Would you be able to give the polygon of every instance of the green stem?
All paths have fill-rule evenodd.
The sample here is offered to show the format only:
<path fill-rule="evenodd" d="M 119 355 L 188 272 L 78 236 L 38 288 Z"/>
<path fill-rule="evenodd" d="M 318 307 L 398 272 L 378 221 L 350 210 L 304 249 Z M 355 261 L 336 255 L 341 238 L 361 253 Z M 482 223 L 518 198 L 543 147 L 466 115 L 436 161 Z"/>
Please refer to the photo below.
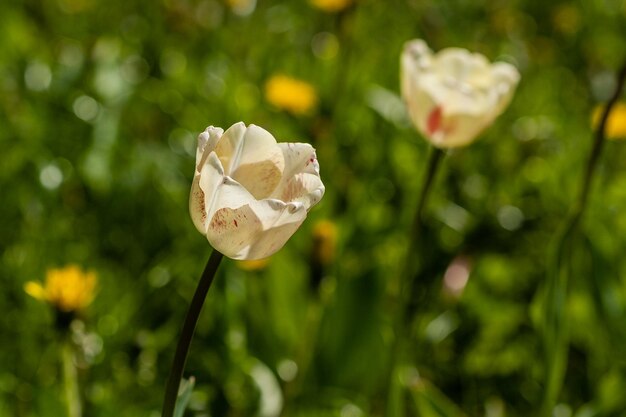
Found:
<path fill-rule="evenodd" d="M 414 218 L 411 239 L 411 243 L 414 247 L 416 245 L 417 239 L 423 224 L 422 219 L 422 215 L 426 204 L 427 198 L 434 182 L 436 174 L 444 153 L 441 149 L 433 147 L 429 159 L 426 172 L 424 178 L 422 188 Z"/>
<path fill-rule="evenodd" d="M 608 102 L 601 116 L 600 122 L 595 133 L 594 142 L 583 180 L 583 185 L 578 204 L 578 210 L 579 212 L 574 221 L 577 222 L 583 211 L 587 202 L 592 180 L 603 146 L 606 141 L 606 135 L 605 128 L 612 109 L 619 99 L 622 93 L 626 79 L 626 64 L 626 62 L 618 73 L 616 87 L 613 95 Z"/>
<path fill-rule="evenodd" d="M 566 247 L 572 241 L 574 234 L 578 227 L 588 201 L 592 182 L 606 137 L 605 128 L 612 109 L 621 96 L 626 79 L 626 62 L 618 74 L 616 88 L 613 95 L 608 102 L 602 113 L 600 122 L 595 133 L 591 152 L 584 172 L 580 195 L 572 211 L 563 224 L 561 230 L 558 234 L 551 252 L 551 256 L 548 285 L 546 295 L 544 339 L 546 367 L 546 379 L 542 415 L 546 417 L 550 417 L 558 398 L 566 371 L 569 340 L 569 336 L 565 314 L 569 272 L 565 266 L 564 262 L 570 254 Z"/>
<path fill-rule="evenodd" d="M 78 377 L 76 368 L 74 362 L 74 350 L 69 334 L 62 343 L 62 359 L 64 382 L 64 386 L 65 396 L 69 417 L 82 417 L 82 409 L 78 383 Z"/>
<path fill-rule="evenodd" d="M 401 300 L 400 306 L 401 322 L 408 326 L 415 311 L 415 303 L 410 303 L 415 290 L 417 269 L 416 254 L 418 248 L 418 244 L 424 227 L 423 218 L 423 214 L 429 194 L 434 182 L 441 161 L 445 153 L 440 148 L 432 148 L 424 177 L 421 191 L 412 225 L 410 238 L 404 266 L 404 270 L 403 274 L 400 278 L 402 281 L 400 285 L 402 289 L 400 296 Z"/>
<path fill-rule="evenodd" d="M 185 319 L 182 331 L 179 340 L 169 376 L 167 382 L 162 413 L 162 417 L 172 417 L 174 412 L 178 393 L 190 345 L 195 329 L 204 301 L 212 283 L 223 255 L 215 249 L 211 255 L 206 265 L 195 292 Z"/>
<path fill-rule="evenodd" d="M 397 381 L 399 369 L 405 359 L 406 345 L 410 337 L 412 318 L 415 312 L 415 307 L 411 302 L 412 295 L 415 291 L 417 267 L 416 258 L 416 251 L 423 227 L 423 213 L 439 167 L 444 154 L 442 150 L 433 147 L 424 173 L 421 191 L 413 219 L 406 258 L 399 285 L 400 289 L 398 306 L 396 312 L 394 326 L 394 339 L 391 351 L 391 365 L 386 384 L 389 388 L 386 411 L 387 416 L 397 415 L 398 403 L 400 399 L 400 394 L 397 388 Z"/>

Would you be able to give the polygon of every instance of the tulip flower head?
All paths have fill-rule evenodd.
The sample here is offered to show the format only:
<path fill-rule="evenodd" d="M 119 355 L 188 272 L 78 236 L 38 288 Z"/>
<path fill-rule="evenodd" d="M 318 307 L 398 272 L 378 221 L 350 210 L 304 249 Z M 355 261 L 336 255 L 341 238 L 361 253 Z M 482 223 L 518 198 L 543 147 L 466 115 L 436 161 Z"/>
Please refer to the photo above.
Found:
<path fill-rule="evenodd" d="M 302 143 L 278 143 L 270 133 L 259 127 L 238 122 L 226 130 L 211 126 L 199 135 L 196 159 L 196 168 L 190 195 L 190 213 L 195 226 L 216 250 L 233 259 L 259 259 L 268 257 L 280 249 L 295 232 L 306 218 L 308 210 L 322 199 L 325 189 L 319 175 L 319 167 L 314 149 L 311 145 Z"/>
<path fill-rule="evenodd" d="M 500 62 L 492 64 L 482 55 L 458 48 L 448 48 L 434 54 L 423 40 L 413 40 L 406 43 L 401 58 L 401 85 L 402 95 L 407 107 L 410 119 L 417 129 L 435 146 L 441 148 L 450 148 L 468 145 L 503 112 L 510 102 L 520 78 L 518 71 L 512 65 Z"/>

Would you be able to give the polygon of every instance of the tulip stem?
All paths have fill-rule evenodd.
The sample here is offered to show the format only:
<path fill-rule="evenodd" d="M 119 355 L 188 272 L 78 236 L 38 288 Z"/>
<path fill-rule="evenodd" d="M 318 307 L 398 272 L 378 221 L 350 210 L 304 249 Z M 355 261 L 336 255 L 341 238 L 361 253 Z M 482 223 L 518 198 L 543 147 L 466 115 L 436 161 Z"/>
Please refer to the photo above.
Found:
<path fill-rule="evenodd" d="M 594 142 L 583 180 L 583 185 L 578 204 L 576 220 L 581 216 L 586 204 L 591 186 L 591 181 L 597 165 L 603 146 L 606 141 L 606 134 L 605 129 L 610 113 L 620 97 L 626 81 L 626 64 L 625 62 L 617 77 L 616 88 L 613 95 L 608 102 L 601 116 L 600 122 L 595 133 Z"/>
<path fill-rule="evenodd" d="M 422 216 L 428 196 L 434 182 L 437 170 L 443 157 L 444 153 L 441 149 L 433 147 L 429 159 L 418 203 L 412 227 L 411 242 L 411 246 L 415 246 L 418 236 L 423 225 Z"/>
<path fill-rule="evenodd" d="M 207 294 L 213 281 L 220 263 L 223 257 L 223 254 L 214 249 L 206 265 L 194 294 L 188 311 L 184 323 L 178 343 L 166 387 L 162 413 L 162 417 L 172 417 L 175 409 L 179 389 L 187 357 L 191 342 L 199 316 Z"/>
<path fill-rule="evenodd" d="M 397 415 L 397 410 L 402 408 L 399 403 L 402 397 L 400 392 L 402 387 L 398 387 L 400 367 L 404 364 L 407 345 L 410 338 L 410 330 L 416 304 L 411 302 L 412 296 L 415 291 L 417 267 L 416 254 L 418 244 L 423 228 L 423 213 L 439 167 L 444 155 L 441 149 L 432 147 L 423 180 L 421 190 L 413 220 L 406 257 L 399 283 L 399 300 L 394 323 L 394 338 L 391 351 L 391 365 L 386 386 L 389 387 L 386 410 L 386 415 L 390 416 Z"/>
<path fill-rule="evenodd" d="M 580 195 L 570 214 L 565 220 L 551 250 L 545 301 L 544 332 L 544 341 L 546 368 L 545 386 L 542 416 L 550 417 L 558 398 L 566 371 L 569 340 L 569 336 L 565 314 L 569 272 L 564 262 L 571 254 L 571 244 L 587 204 L 592 182 L 603 146 L 606 141 L 606 125 L 612 109 L 621 96 L 626 80 L 626 62 L 618 74 L 615 91 L 602 112 L 601 119 L 594 136 L 594 140 L 589 158 L 584 172 Z"/>
<path fill-rule="evenodd" d="M 432 188 L 441 161 L 445 153 L 441 149 L 433 147 L 431 152 L 424 177 L 421 191 L 412 225 L 407 255 L 405 262 L 403 275 L 399 278 L 402 280 L 400 284 L 401 292 L 400 314 L 401 314 L 400 320 L 406 327 L 410 326 L 411 318 L 415 313 L 415 308 L 418 303 L 410 302 L 415 292 L 417 270 L 417 266 L 415 261 L 418 248 L 418 244 L 424 227 L 423 214 L 431 188 Z"/>

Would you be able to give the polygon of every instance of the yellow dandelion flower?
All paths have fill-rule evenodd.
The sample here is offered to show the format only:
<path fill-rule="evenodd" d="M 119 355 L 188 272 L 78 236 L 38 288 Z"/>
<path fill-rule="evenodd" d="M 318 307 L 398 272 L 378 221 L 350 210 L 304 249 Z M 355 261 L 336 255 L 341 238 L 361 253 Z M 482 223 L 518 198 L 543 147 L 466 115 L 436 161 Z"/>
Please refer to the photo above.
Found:
<path fill-rule="evenodd" d="M 245 260 L 237 261 L 236 265 L 241 269 L 245 271 L 257 271 L 265 269 L 269 265 L 270 259 L 268 256 L 268 258 L 264 258 L 256 260 Z"/>
<path fill-rule="evenodd" d="M 325 12 L 333 13 L 334 12 L 338 12 L 346 8 L 352 4 L 354 0 L 310 0 L 310 3 L 315 7 Z"/>
<path fill-rule="evenodd" d="M 268 102 L 276 107 L 298 115 L 309 113 L 317 104 L 318 98 L 315 88 L 309 83 L 283 75 L 274 75 L 265 83 L 265 95 Z"/>
<path fill-rule="evenodd" d="M 60 311 L 65 312 L 72 312 L 81 310 L 85 308 L 93 301 L 97 280 L 95 272 L 83 272 L 80 267 L 73 265 L 69 265 L 59 269 L 49 269 L 46 274 L 45 285 L 32 281 L 26 283 L 24 287 L 25 292 L 37 299 L 46 302 L 50 304 Z"/>
<path fill-rule="evenodd" d="M 606 124 L 605 132 L 608 139 L 626 139 L 626 102 L 619 102 L 612 109 Z M 592 126 L 595 130 L 598 127 L 604 108 L 603 106 L 597 106 L 592 113 Z"/>
<path fill-rule="evenodd" d="M 315 261 L 322 265 L 329 265 L 334 260 L 335 256 L 338 231 L 335 223 L 329 220 L 322 220 L 317 222 L 313 228 L 313 256 Z"/>

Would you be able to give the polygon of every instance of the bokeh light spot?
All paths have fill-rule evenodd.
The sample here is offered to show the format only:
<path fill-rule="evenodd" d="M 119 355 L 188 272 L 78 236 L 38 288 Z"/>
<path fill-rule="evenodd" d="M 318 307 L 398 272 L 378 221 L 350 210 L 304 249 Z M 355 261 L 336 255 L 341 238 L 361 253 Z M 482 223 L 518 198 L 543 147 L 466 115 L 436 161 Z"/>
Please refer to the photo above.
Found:
<path fill-rule="evenodd" d="M 487 189 L 487 183 L 486 179 L 482 176 L 478 174 L 471 174 L 466 179 L 463 184 L 463 191 L 470 197 L 476 199 L 482 199 L 486 195 Z"/>
<path fill-rule="evenodd" d="M 43 91 L 49 88 L 52 80 L 52 74 L 49 66 L 43 63 L 39 62 L 33 62 L 27 66 L 24 74 L 24 78 L 26 86 L 31 90 L 36 91 Z"/>
<path fill-rule="evenodd" d="M 516 230 L 520 228 L 524 220 L 524 214 L 519 208 L 512 206 L 507 206 L 502 207 L 498 210 L 497 217 L 499 223 L 503 228 L 507 230 L 512 231 Z"/>
<path fill-rule="evenodd" d="M 298 367 L 296 363 L 292 360 L 288 359 L 284 359 L 278 363 L 277 368 L 277 372 L 279 376 L 283 381 L 288 382 L 293 380 L 296 376 L 298 372 Z"/>
<path fill-rule="evenodd" d="M 41 183 L 44 187 L 48 189 L 53 190 L 59 187 L 63 180 L 63 174 L 59 167 L 54 164 L 49 164 L 41 169 L 39 178 Z"/>
<path fill-rule="evenodd" d="M 84 95 L 82 95 L 75 100 L 73 104 L 73 110 L 76 116 L 82 120 L 89 122 L 94 120 L 97 116 L 99 112 L 100 107 L 98 103 L 94 98 Z"/>
<path fill-rule="evenodd" d="M 180 128 L 176 128 L 171 131 L 169 136 L 168 141 L 169 146 L 172 151 L 178 154 L 191 156 L 195 156 L 196 148 L 196 141 L 194 136 L 188 130 Z"/>
<path fill-rule="evenodd" d="M 313 36 L 311 43 L 312 52 L 316 57 L 324 60 L 328 60 L 332 59 L 336 57 L 339 51 L 339 43 L 337 38 L 334 34 L 327 32 L 320 32 Z"/>
<path fill-rule="evenodd" d="M 444 274 L 443 282 L 445 290 L 452 295 L 456 297 L 460 297 L 468 282 L 470 274 L 470 269 L 471 265 L 469 259 L 463 256 L 458 256 L 449 265 Z"/>
<path fill-rule="evenodd" d="M 341 417 L 359 417 L 363 416 L 363 412 L 360 408 L 350 402 L 342 407 L 340 414 Z"/>
<path fill-rule="evenodd" d="M 157 266 L 151 270 L 148 276 L 148 281 L 152 287 L 159 288 L 165 286 L 169 282 L 171 277 L 169 271 L 165 268 L 161 266 Z"/>

